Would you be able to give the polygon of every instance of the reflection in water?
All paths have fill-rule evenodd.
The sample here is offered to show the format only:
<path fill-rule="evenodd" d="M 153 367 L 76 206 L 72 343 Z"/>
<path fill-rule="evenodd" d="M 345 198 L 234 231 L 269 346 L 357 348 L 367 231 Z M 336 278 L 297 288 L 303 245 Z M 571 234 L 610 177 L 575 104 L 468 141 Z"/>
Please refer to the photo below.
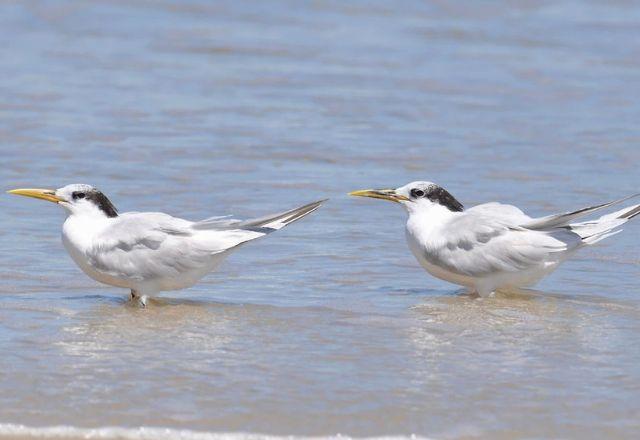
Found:
<path fill-rule="evenodd" d="M 407 327 L 407 336 L 411 342 L 413 365 L 411 369 L 416 387 L 430 390 L 432 397 L 428 399 L 429 411 L 451 421 L 437 431 L 440 437 L 451 438 L 483 436 L 489 433 L 508 432 L 515 424 L 521 432 L 536 432 L 542 423 L 552 432 L 572 426 L 576 435 L 589 435 L 589 430 L 578 414 L 548 423 L 552 410 L 544 407 L 556 398 L 565 398 L 587 412 L 602 404 L 610 387 L 622 383 L 630 383 L 639 376 L 635 373 L 630 376 L 627 367 L 610 363 L 611 354 L 623 349 L 627 343 L 626 325 L 640 331 L 640 311 L 634 305 L 601 297 L 566 296 L 531 290 L 501 293 L 492 298 L 473 298 L 464 295 L 430 298 L 411 308 L 413 324 Z M 488 431 L 477 428 L 485 423 L 490 413 L 501 417 L 490 417 L 492 428 Z M 625 403 L 620 401 L 615 408 L 607 408 L 607 414 L 625 410 Z M 581 401 L 588 389 L 598 394 L 589 401 Z M 600 366 L 596 373 L 585 365 L 586 360 Z M 633 358 L 639 354 L 634 348 Z"/>
<path fill-rule="evenodd" d="M 224 328 L 234 319 L 236 306 L 208 303 L 192 300 L 174 300 L 154 299 L 146 309 L 126 304 L 124 308 L 122 304 L 110 305 L 101 305 L 88 313 L 81 324 L 72 324 L 61 329 L 69 335 L 58 344 L 65 353 L 97 360 L 113 357 L 114 353 L 129 354 L 142 361 L 148 354 L 148 350 L 155 345 L 155 340 L 162 340 L 169 346 L 180 347 L 180 351 L 191 352 L 207 352 L 213 354 L 230 341 Z"/>
<path fill-rule="evenodd" d="M 633 303 L 613 300 L 609 298 L 583 295 L 563 295 L 529 289 L 521 289 L 508 292 L 497 292 L 494 296 L 487 298 L 472 297 L 464 294 L 452 296 L 430 298 L 410 308 L 418 326 L 412 327 L 412 340 L 418 349 L 423 350 L 425 354 L 434 355 L 434 346 L 447 345 L 454 339 L 463 338 L 468 339 L 470 349 L 481 352 L 484 345 L 493 345 L 497 337 L 520 348 L 528 346 L 537 347 L 544 346 L 557 339 L 566 339 L 561 342 L 576 350 L 582 348 L 586 350 L 592 349 L 594 330 L 604 323 L 598 321 L 613 315 L 620 319 L 634 322 L 640 318 L 640 311 Z M 582 343 L 590 345 L 580 347 Z"/>

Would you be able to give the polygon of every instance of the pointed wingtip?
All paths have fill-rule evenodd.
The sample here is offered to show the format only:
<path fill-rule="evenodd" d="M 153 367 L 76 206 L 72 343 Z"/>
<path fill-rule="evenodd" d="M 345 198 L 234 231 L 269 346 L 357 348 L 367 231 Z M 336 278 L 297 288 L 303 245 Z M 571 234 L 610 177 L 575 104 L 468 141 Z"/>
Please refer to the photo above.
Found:
<path fill-rule="evenodd" d="M 330 199 L 326 198 L 328 199 L 324 199 L 309 203 L 298 208 L 292 211 L 300 212 L 298 211 L 314 210 L 318 208 L 324 203 L 328 201 Z"/>
<path fill-rule="evenodd" d="M 640 215 L 640 205 L 636 205 L 628 208 L 629 210 L 619 216 L 618 218 L 623 219 L 629 220 L 632 219 L 637 216 Z"/>
<path fill-rule="evenodd" d="M 322 204 L 329 199 L 324 199 L 314 202 L 313 202 L 291 211 L 292 215 L 285 219 L 284 218 L 284 223 L 287 224 L 302 218 L 311 213 L 317 210 Z"/>
<path fill-rule="evenodd" d="M 538 229 L 551 228 L 568 224 L 578 218 L 582 217 L 591 213 L 623 202 L 636 197 L 640 196 L 640 192 L 620 199 L 605 203 L 584 208 L 575 211 L 535 218 L 521 225 L 529 229 Z"/>
<path fill-rule="evenodd" d="M 329 198 L 325 198 L 327 199 L 324 199 L 317 201 L 312 204 L 314 206 L 314 210 L 317 209 L 329 200 Z"/>

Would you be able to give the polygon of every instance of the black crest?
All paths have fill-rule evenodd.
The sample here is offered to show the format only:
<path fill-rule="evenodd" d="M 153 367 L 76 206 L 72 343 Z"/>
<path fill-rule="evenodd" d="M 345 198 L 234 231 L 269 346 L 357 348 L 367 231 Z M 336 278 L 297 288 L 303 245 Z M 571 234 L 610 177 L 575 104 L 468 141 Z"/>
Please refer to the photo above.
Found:
<path fill-rule="evenodd" d="M 451 211 L 456 212 L 460 212 L 464 210 L 464 206 L 447 191 L 443 188 L 439 186 L 435 185 L 431 185 L 426 191 L 424 196 L 433 202 L 441 205 L 447 208 Z"/>
<path fill-rule="evenodd" d="M 86 192 L 86 199 L 91 201 L 108 217 L 112 218 L 119 216 L 116 208 L 106 196 L 98 190 L 94 189 L 93 190 Z"/>

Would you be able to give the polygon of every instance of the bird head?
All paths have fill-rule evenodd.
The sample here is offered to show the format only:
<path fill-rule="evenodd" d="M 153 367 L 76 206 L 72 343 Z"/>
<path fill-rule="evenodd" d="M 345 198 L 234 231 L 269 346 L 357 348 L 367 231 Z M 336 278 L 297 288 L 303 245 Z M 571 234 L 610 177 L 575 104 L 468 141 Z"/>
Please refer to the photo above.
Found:
<path fill-rule="evenodd" d="M 111 217 L 118 217 L 117 209 L 103 193 L 97 189 L 89 185 L 83 184 L 71 184 L 55 190 L 51 189 L 16 189 L 7 191 L 12 194 L 35 198 L 56 203 L 62 206 L 72 215 L 93 215 Z"/>
<path fill-rule="evenodd" d="M 425 211 L 437 208 L 443 208 L 453 212 L 458 212 L 463 211 L 463 205 L 459 202 L 447 191 L 443 188 L 431 182 L 425 181 L 416 181 L 395 189 L 373 189 L 354 191 L 348 195 L 382 199 L 396 202 L 401 204 L 406 208 L 409 213 Z"/>

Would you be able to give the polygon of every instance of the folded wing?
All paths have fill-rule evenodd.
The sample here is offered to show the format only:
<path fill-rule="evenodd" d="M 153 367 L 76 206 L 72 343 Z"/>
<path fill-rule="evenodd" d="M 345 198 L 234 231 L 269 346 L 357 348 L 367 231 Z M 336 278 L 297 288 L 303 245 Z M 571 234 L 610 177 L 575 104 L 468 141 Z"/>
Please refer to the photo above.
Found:
<path fill-rule="evenodd" d="M 288 211 L 248 220 L 239 220 L 222 217 L 213 217 L 194 223 L 193 228 L 199 230 L 221 230 L 238 229 L 269 233 L 282 228 L 287 225 L 302 218 L 318 209 L 327 199 L 315 202 Z"/>
<path fill-rule="evenodd" d="M 501 272 L 515 272 L 542 267 L 555 262 L 562 258 L 563 254 L 579 245 L 581 240 L 578 235 L 565 229 L 549 231 L 536 231 L 521 227 L 506 218 L 495 217 L 481 212 L 467 212 L 466 215 L 453 219 L 447 227 L 447 241 L 437 248 L 428 252 L 439 266 L 458 274 L 475 277 L 481 277 Z"/>
<path fill-rule="evenodd" d="M 206 265 L 212 256 L 236 245 L 241 238 L 234 234 L 202 234 L 193 230 L 191 222 L 160 213 L 128 213 L 119 216 L 115 222 L 100 234 L 89 254 L 89 263 L 93 268 L 111 276 L 138 281 L 161 278 L 170 278 Z"/>
<path fill-rule="evenodd" d="M 564 259 L 568 253 L 584 245 L 592 244 L 618 232 L 617 228 L 633 217 L 640 215 L 640 205 L 633 205 L 590 221 L 572 223 L 573 220 L 588 214 L 617 204 L 639 195 L 639 194 L 610 202 L 565 213 L 532 219 L 514 206 L 495 203 L 489 203 L 471 208 L 462 215 L 451 220 L 446 227 L 448 241 L 429 254 L 437 256 L 439 266 L 463 275 L 479 277 L 501 271 L 505 273 L 544 267 Z"/>
<path fill-rule="evenodd" d="M 323 201 L 319 201 L 285 212 L 256 219 L 243 221 L 218 217 L 212 218 L 198 222 L 192 222 L 161 213 L 126 213 L 118 216 L 108 228 L 100 233 L 87 255 L 89 264 L 94 269 L 100 272 L 117 278 L 139 281 L 176 277 L 187 272 L 208 267 L 215 256 L 238 246 L 243 243 L 263 236 L 302 218 L 319 208 Z"/>
<path fill-rule="evenodd" d="M 623 202 L 640 195 L 640 193 L 606 203 L 584 208 L 574 211 L 537 218 L 532 219 L 528 222 L 523 223 L 522 226 L 529 229 L 542 230 L 569 225 L 572 221 L 591 213 Z"/>

